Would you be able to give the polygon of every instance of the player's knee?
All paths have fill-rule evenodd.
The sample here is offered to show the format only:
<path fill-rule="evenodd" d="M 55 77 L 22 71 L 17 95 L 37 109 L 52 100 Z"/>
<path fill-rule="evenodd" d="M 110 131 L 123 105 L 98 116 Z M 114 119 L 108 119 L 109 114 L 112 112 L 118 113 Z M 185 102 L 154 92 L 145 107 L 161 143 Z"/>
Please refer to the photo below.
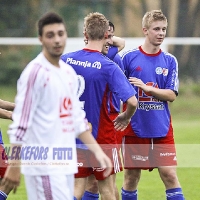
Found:
<path fill-rule="evenodd" d="M 162 179 L 166 186 L 167 185 L 177 185 L 178 183 L 178 179 L 177 174 L 175 170 L 166 170 L 160 174 Z"/>
<path fill-rule="evenodd" d="M 93 182 L 89 184 L 88 183 L 85 190 L 90 192 L 93 193 L 97 193 L 95 194 L 99 193 L 98 184 L 98 183 L 99 182 L 95 181 Z"/>
<path fill-rule="evenodd" d="M 115 197 L 115 192 L 114 188 L 104 187 L 100 189 L 100 192 L 102 199 L 109 199 L 106 197 Z"/>
<path fill-rule="evenodd" d="M 75 180 L 74 195 L 75 198 L 76 196 L 77 200 L 81 199 L 84 193 L 85 189 L 85 185 L 84 181 L 81 185 L 81 180 L 80 182 L 76 181 L 76 178 Z"/>
<path fill-rule="evenodd" d="M 137 184 L 139 182 L 140 178 L 140 171 L 138 170 L 139 171 L 135 170 L 126 170 L 124 174 L 124 182 L 129 185 Z"/>

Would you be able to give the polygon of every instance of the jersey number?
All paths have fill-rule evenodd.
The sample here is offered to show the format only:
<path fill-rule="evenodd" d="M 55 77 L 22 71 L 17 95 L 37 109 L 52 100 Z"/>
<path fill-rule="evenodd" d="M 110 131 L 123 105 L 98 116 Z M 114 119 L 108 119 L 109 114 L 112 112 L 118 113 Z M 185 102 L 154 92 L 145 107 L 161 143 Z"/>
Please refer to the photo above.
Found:
<path fill-rule="evenodd" d="M 80 100 L 81 95 L 84 93 L 85 89 L 85 81 L 83 76 L 79 75 L 77 75 L 78 81 L 78 87 L 77 94 Z M 80 101 L 81 103 L 81 108 L 84 109 L 84 107 L 85 101 Z"/>
<path fill-rule="evenodd" d="M 159 101 L 153 97 L 150 93 L 145 92 L 140 88 L 138 88 L 138 98 L 139 102 L 146 102 Z M 151 86 L 157 88 L 158 88 L 158 87 L 157 83 L 149 82 L 146 83 L 147 86 Z"/>

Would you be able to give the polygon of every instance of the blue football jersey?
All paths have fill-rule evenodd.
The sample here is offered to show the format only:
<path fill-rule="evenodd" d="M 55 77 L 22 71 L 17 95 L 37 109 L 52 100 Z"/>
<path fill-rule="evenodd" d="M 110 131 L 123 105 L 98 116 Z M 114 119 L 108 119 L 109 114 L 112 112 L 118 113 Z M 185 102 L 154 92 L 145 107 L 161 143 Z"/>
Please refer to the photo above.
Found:
<path fill-rule="evenodd" d="M 0 144 L 3 144 L 3 141 L 1 129 L 0 131 Z"/>
<path fill-rule="evenodd" d="M 172 55 L 168 53 L 160 51 L 156 54 L 146 54 L 140 46 L 139 48 L 127 51 L 122 56 L 122 60 L 124 65 L 125 71 L 127 78 L 131 77 L 135 77 L 141 79 L 145 84 L 161 89 L 169 89 L 173 90 L 178 95 L 178 88 L 179 84 L 178 79 L 178 66 L 177 59 Z M 135 114 L 131 120 L 131 126 L 136 135 L 140 137 L 148 138 L 163 137 L 167 134 L 170 128 L 171 124 L 171 118 L 169 109 L 167 101 L 161 101 L 157 99 L 153 96 L 147 93 L 144 93 L 140 88 L 134 87 L 137 92 L 138 106 L 137 110 Z"/>
<path fill-rule="evenodd" d="M 78 94 L 84 110 L 85 110 L 87 119 L 91 123 L 93 128 L 92 133 L 95 138 L 96 138 L 98 143 L 103 144 L 113 144 L 116 142 L 113 135 L 114 134 L 113 129 L 111 131 L 111 126 L 113 127 L 113 122 L 108 118 L 107 95 L 109 91 L 114 93 L 125 103 L 130 97 L 135 95 L 136 92 L 129 82 L 120 68 L 112 61 L 101 53 L 97 51 L 87 49 L 83 49 L 75 52 L 68 53 L 60 57 L 62 60 L 72 66 L 78 75 L 79 85 L 79 89 Z M 82 144 L 81 140 L 77 140 L 77 144 Z M 85 148 L 84 145 L 80 146 L 78 147 Z"/>
<path fill-rule="evenodd" d="M 118 47 L 114 46 L 110 46 L 107 54 L 106 55 L 109 59 L 113 60 L 118 52 Z"/>
<path fill-rule="evenodd" d="M 110 95 L 110 98 L 108 103 L 108 107 L 109 113 L 114 113 L 118 114 L 120 111 L 120 100 L 116 94 L 111 92 L 107 95 Z M 118 63 L 118 65 L 123 72 L 124 74 L 124 68 L 122 60 L 119 54 L 116 54 L 113 60 L 113 63 L 114 61 L 117 65 Z"/>

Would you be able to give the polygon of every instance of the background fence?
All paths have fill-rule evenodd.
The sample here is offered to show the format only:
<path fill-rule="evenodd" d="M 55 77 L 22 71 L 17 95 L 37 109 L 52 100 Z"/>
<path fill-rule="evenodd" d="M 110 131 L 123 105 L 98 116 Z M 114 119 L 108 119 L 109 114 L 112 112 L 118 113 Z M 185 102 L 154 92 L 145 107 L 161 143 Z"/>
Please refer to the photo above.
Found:
<path fill-rule="evenodd" d="M 0 68 L 2 73 L 0 75 L 0 84 L 7 85 L 11 85 L 15 84 L 21 72 L 30 60 L 34 58 L 41 50 L 41 46 L 38 38 L 32 37 L 33 38 L 13 37 L 2 37 L 0 40 Z M 196 57 L 196 61 L 186 53 L 188 52 L 182 53 L 174 49 L 182 48 L 180 49 L 186 49 L 190 48 L 196 52 L 198 47 L 200 47 L 200 37 L 182 37 L 184 38 L 176 37 L 166 37 L 161 47 L 163 51 L 167 51 L 171 53 L 177 57 L 179 64 L 179 75 L 180 81 L 186 82 L 186 80 L 192 81 L 199 82 L 200 78 L 200 60 L 200 56 Z M 81 49 L 84 47 L 83 37 L 75 37 L 73 38 L 68 38 L 66 47 L 64 53 Z M 136 38 L 125 37 L 126 44 L 124 49 L 119 53 L 121 54 L 127 50 L 132 49 L 137 47 L 143 43 L 144 39 L 143 37 L 134 37 Z"/>

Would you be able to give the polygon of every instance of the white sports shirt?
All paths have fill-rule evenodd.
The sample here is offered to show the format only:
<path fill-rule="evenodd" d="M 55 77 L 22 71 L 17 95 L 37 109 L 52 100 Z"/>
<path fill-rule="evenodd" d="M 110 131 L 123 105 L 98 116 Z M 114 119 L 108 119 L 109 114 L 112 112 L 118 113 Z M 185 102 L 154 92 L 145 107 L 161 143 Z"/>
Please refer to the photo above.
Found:
<path fill-rule="evenodd" d="M 12 150 L 10 159 L 17 159 L 21 158 L 23 174 L 34 175 L 73 174 L 77 172 L 77 161 L 75 139 L 78 135 L 88 129 L 87 121 L 85 118 L 85 112 L 80 107 L 80 103 L 76 93 L 78 85 L 76 74 L 72 68 L 61 60 L 59 62 L 60 68 L 53 66 L 44 56 L 41 52 L 36 58 L 29 63 L 23 71 L 17 83 L 17 95 L 15 100 L 16 106 L 13 113 L 13 121 L 9 128 L 8 132 L 11 144 L 23 144 L 22 150 L 19 154 L 16 147 Z"/>

